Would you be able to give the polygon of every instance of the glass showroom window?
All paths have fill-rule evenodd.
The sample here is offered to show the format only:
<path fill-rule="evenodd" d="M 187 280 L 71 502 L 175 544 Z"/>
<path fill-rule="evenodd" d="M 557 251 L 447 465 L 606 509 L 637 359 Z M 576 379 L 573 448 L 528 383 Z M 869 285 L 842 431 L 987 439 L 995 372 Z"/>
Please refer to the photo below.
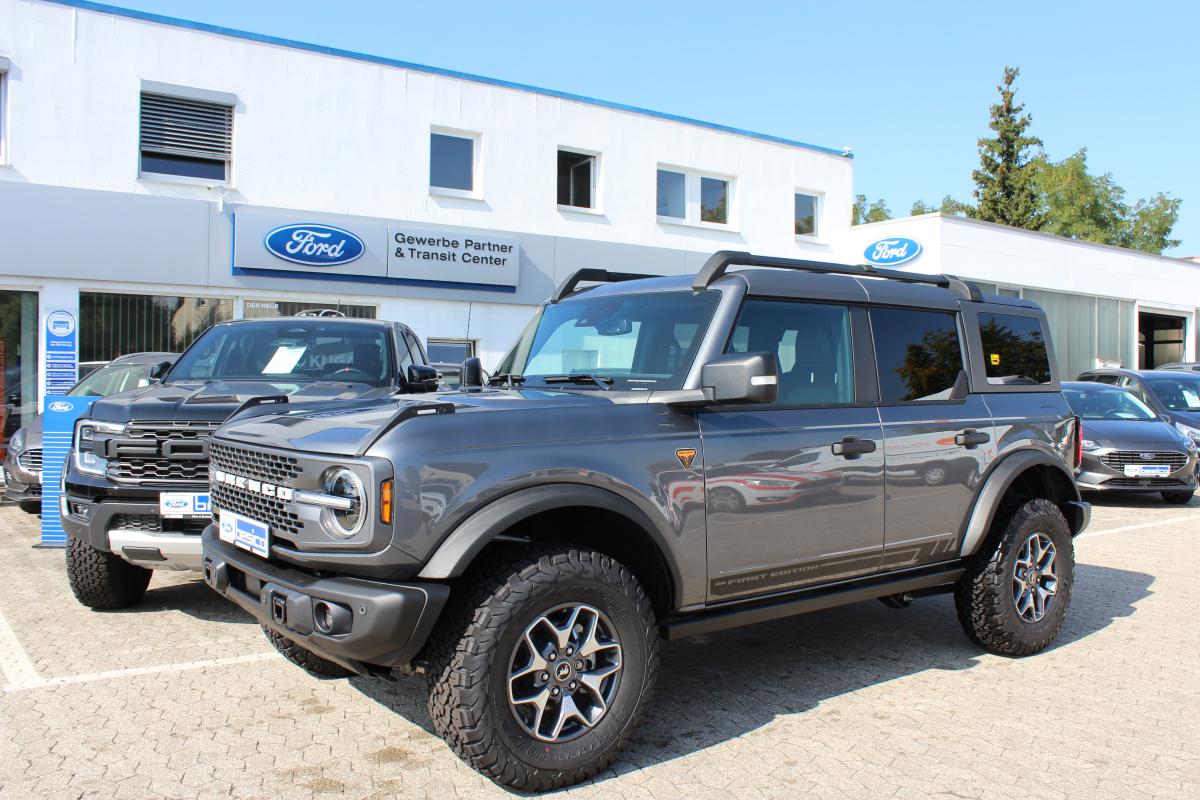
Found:
<path fill-rule="evenodd" d="M 557 150 L 557 203 L 561 206 L 590 209 L 595 207 L 596 156 L 564 150 Z"/>
<path fill-rule="evenodd" d="M 233 318 L 233 300 L 226 298 L 208 298 L 80 292 L 80 362 L 104 362 L 129 353 L 155 351 L 180 352 L 210 325 Z"/>
<path fill-rule="evenodd" d="M 223 182 L 228 180 L 231 155 L 233 108 L 229 105 L 146 92 L 142 92 L 140 110 L 140 171 L 144 174 L 158 174 Z"/>
<path fill-rule="evenodd" d="M 38 296 L 37 292 L 0 290 L 0 460 L 6 454 L 8 441 L 18 430 L 32 421 L 37 413 L 38 387 Z"/>
<path fill-rule="evenodd" d="M 795 196 L 794 204 L 795 224 L 795 235 L 815 237 L 818 233 L 818 224 L 817 226 L 819 198 L 813 195 L 797 192 Z"/>
<path fill-rule="evenodd" d="M 687 171 L 660 167 L 657 172 L 656 210 L 660 221 L 726 226 L 733 223 L 733 204 L 734 182 L 732 178 L 708 175 Z"/>
<path fill-rule="evenodd" d="M 476 161 L 478 138 L 474 136 L 435 132 L 431 133 L 430 148 L 430 189 L 469 193 L 474 193 L 476 189 Z"/>
<path fill-rule="evenodd" d="M 7 82 L 8 60 L 0 56 L 0 164 L 7 164 L 6 140 L 7 112 Z"/>
<path fill-rule="evenodd" d="M 372 305 L 357 305 L 332 302 L 286 301 L 246 299 L 243 306 L 243 318 L 258 318 L 288 316 L 293 316 L 303 311 L 331 310 L 339 312 L 346 317 L 375 319 L 377 315 L 377 307 Z"/>

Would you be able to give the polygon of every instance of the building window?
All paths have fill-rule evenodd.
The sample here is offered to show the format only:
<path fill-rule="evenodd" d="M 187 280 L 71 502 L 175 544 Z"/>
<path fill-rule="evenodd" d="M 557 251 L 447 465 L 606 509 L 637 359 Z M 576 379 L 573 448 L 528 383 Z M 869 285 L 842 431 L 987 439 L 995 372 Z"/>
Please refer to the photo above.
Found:
<path fill-rule="evenodd" d="M 287 301 L 248 299 L 243 303 L 243 317 L 249 319 L 288 316 L 293 316 L 301 312 L 315 312 L 323 310 L 335 311 L 346 317 L 374 319 L 377 315 L 377 307 L 372 305 L 358 305 L 333 302 Z"/>
<path fill-rule="evenodd" d="M 458 134 L 431 132 L 430 149 L 430 188 L 471 193 L 476 192 L 476 181 L 477 137 Z"/>
<path fill-rule="evenodd" d="M 0 164 L 7 163 L 6 137 L 7 117 L 7 82 L 8 60 L 0 56 Z"/>
<path fill-rule="evenodd" d="M 79 361 L 104 361 L 126 354 L 151 351 L 180 352 L 210 325 L 233 318 L 233 299 L 80 292 L 79 339 Z"/>
<path fill-rule="evenodd" d="M 733 224 L 734 179 L 728 177 L 708 175 L 697 172 L 660 167 L 657 171 L 656 210 L 660 221 L 701 225 L 715 225 L 725 227 Z"/>
<path fill-rule="evenodd" d="M 427 342 L 427 349 L 430 362 L 436 364 L 460 364 L 468 358 L 475 356 L 476 343 L 472 340 L 462 339 L 430 338 Z"/>
<path fill-rule="evenodd" d="M 557 150 L 557 203 L 561 206 L 590 209 L 594 207 L 594 193 L 596 174 L 596 156 L 564 150 Z"/>
<path fill-rule="evenodd" d="M 810 194 L 797 192 L 794 197 L 794 220 L 796 236 L 816 236 L 818 232 L 817 222 L 818 206 L 818 197 Z"/>
<path fill-rule="evenodd" d="M 657 216 L 681 219 L 686 218 L 686 174 L 663 169 L 659 169 L 657 173 Z"/>
<path fill-rule="evenodd" d="M 224 104 L 142 91 L 140 117 L 140 172 L 147 174 L 157 174 L 223 182 L 228 180 L 231 155 L 233 106 Z"/>
<path fill-rule="evenodd" d="M 7 443 L 18 430 L 33 421 L 38 412 L 39 319 L 38 292 L 0 289 L 0 458 L 6 453 Z"/>

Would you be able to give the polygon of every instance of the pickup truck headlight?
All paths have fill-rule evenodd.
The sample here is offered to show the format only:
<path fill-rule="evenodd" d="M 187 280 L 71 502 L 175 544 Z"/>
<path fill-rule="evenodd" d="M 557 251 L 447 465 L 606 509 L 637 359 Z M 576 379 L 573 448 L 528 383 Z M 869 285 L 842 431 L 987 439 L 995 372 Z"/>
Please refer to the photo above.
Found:
<path fill-rule="evenodd" d="M 119 434 L 124 432 L 124 425 L 87 419 L 81 419 L 76 423 L 73 442 L 74 458 L 75 466 L 81 473 L 97 476 L 103 476 L 107 468 L 107 460 L 94 452 L 93 448 L 97 434 Z"/>
<path fill-rule="evenodd" d="M 348 501 L 343 507 L 326 506 L 322 515 L 323 522 L 330 533 L 342 538 L 352 537 L 361 530 L 365 518 L 366 498 L 362 482 L 354 472 L 344 467 L 335 467 L 325 472 L 322 483 L 325 494 L 333 498 L 343 498 Z"/>

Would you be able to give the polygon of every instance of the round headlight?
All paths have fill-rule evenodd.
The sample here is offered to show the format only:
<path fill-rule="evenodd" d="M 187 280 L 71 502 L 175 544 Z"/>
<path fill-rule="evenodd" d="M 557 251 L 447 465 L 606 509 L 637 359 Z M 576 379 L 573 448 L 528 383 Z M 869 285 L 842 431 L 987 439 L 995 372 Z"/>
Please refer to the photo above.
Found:
<path fill-rule="evenodd" d="M 328 530 L 335 535 L 347 538 L 359 532 L 366 517 L 366 498 L 361 481 L 353 471 L 344 467 L 336 467 L 327 471 L 323 478 L 323 490 L 326 494 L 351 501 L 350 507 L 345 509 L 329 507 L 324 510 L 325 523 Z"/>

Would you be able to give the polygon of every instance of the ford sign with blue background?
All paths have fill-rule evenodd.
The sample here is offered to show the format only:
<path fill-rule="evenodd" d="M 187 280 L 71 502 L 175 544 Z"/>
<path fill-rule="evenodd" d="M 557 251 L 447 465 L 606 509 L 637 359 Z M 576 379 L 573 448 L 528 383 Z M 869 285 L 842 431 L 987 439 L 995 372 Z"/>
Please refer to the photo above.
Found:
<path fill-rule="evenodd" d="M 48 395 L 45 399 L 45 413 L 43 417 L 43 453 L 41 515 L 41 547 L 64 547 L 66 542 L 66 534 L 61 525 L 60 510 L 61 486 L 63 466 L 72 445 L 74 426 L 77 419 L 88 411 L 97 397 L 87 396 Z"/>
<path fill-rule="evenodd" d="M 338 227 L 314 223 L 302 223 L 281 226 L 269 231 L 265 238 L 265 247 L 274 255 L 284 260 L 308 266 L 335 266 L 350 263 L 361 257 L 366 249 L 362 240 L 353 233 Z"/>
<path fill-rule="evenodd" d="M 864 252 L 864 259 L 871 264 L 881 266 L 894 266 L 902 264 L 917 258 L 922 251 L 921 244 L 914 239 L 903 237 L 894 237 L 875 241 L 867 246 Z"/>

